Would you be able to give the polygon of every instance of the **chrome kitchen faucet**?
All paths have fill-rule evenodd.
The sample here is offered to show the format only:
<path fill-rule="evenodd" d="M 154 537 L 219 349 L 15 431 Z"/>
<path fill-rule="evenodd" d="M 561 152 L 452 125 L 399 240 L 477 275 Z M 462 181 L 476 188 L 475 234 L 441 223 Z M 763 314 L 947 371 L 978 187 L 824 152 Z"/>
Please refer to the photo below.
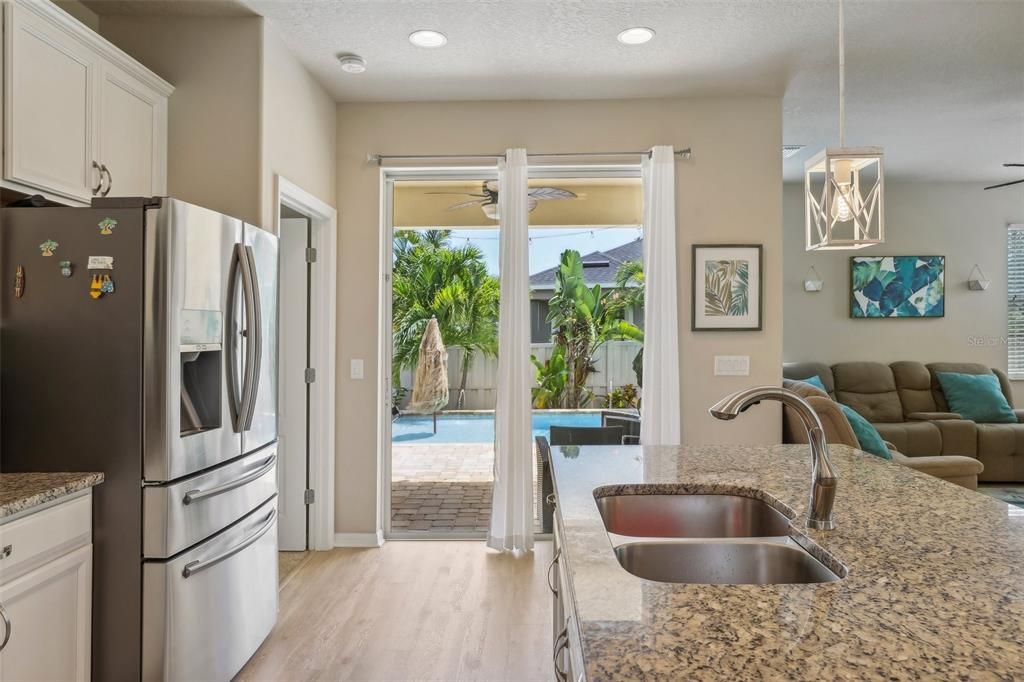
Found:
<path fill-rule="evenodd" d="M 811 405 L 797 394 L 787 389 L 770 386 L 764 386 L 745 389 L 727 396 L 708 409 L 711 415 L 721 420 L 732 420 L 747 409 L 763 400 L 778 401 L 791 408 L 799 415 L 806 429 L 812 457 L 812 481 L 807 526 L 814 529 L 831 530 L 835 528 L 835 523 L 832 515 L 838 478 L 828 458 L 828 448 L 821 421 Z"/>

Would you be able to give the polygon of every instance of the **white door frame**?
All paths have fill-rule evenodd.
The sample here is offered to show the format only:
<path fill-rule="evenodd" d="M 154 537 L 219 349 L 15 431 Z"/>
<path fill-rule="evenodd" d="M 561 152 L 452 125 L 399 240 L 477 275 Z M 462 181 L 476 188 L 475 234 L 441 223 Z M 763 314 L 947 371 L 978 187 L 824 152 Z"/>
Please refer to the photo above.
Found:
<path fill-rule="evenodd" d="M 498 179 L 497 164 L 489 166 L 417 167 L 399 167 L 381 170 L 380 251 L 381 277 L 379 299 L 379 314 L 378 381 L 381 388 L 378 434 L 378 527 L 384 539 L 420 539 L 425 540 L 480 539 L 480 534 L 438 533 L 394 533 L 391 528 L 392 427 L 391 414 L 392 314 L 392 289 L 394 193 L 395 180 L 476 180 Z M 552 165 L 529 166 L 529 178 L 618 177 L 639 177 L 641 173 L 639 164 Z"/>
<path fill-rule="evenodd" d="M 335 398 L 336 312 L 333 302 L 336 296 L 337 226 L 337 210 L 282 176 L 275 174 L 275 196 L 274 233 L 280 235 L 280 206 L 284 205 L 308 217 L 311 222 L 311 240 L 317 254 L 311 277 L 310 308 L 310 363 L 317 375 L 310 387 L 309 422 L 309 482 L 315 495 L 309 516 L 309 548 L 315 550 L 334 549 L 334 524 L 335 516 L 334 477 L 336 456 L 335 439 Z"/>

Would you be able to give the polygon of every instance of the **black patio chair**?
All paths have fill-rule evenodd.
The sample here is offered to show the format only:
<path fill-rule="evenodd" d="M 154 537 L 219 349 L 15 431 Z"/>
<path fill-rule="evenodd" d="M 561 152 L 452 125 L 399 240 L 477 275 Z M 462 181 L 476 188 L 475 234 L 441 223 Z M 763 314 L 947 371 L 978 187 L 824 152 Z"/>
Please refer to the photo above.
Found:
<path fill-rule="evenodd" d="M 547 438 L 540 436 L 535 437 L 537 453 L 537 467 L 539 482 L 537 489 L 537 507 L 541 513 L 541 528 L 543 533 L 553 533 L 553 516 L 554 508 L 553 483 L 551 471 L 551 452 Z"/>
<path fill-rule="evenodd" d="M 550 445 L 554 446 L 565 445 L 622 445 L 624 432 L 623 426 L 581 427 L 553 426 L 550 429 Z"/>

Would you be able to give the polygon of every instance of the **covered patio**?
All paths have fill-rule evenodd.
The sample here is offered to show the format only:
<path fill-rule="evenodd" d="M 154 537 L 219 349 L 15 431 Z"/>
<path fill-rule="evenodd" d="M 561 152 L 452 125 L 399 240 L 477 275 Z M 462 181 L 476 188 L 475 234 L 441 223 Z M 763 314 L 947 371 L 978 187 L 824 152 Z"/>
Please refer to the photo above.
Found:
<path fill-rule="evenodd" d="M 393 443 L 392 450 L 391 528 L 396 533 L 420 531 L 446 533 L 485 534 L 489 528 L 493 482 L 494 449 L 492 443 L 451 443 L 411 444 Z M 536 455 L 533 461 L 535 487 L 537 478 Z M 538 531 L 537 509 L 535 510 L 535 523 Z"/>

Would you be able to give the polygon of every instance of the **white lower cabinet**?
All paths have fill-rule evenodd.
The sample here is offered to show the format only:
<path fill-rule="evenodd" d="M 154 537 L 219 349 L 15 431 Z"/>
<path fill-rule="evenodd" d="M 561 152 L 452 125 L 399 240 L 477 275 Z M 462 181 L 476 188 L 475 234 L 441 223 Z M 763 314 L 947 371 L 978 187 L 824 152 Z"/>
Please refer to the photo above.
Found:
<path fill-rule="evenodd" d="M 90 676 L 91 620 L 91 586 L 92 546 L 87 545 L 48 563 L 0 587 L 0 603 L 6 616 L 9 638 L 5 647 L 0 653 L 0 681 L 33 681 L 88 680 Z"/>
<path fill-rule="evenodd" d="M 91 513 L 92 499 L 90 492 L 0 525 L 0 643 L 6 642 L 0 648 L 0 682 L 44 682 L 85 681 L 90 680 L 91 656 L 92 575 Z"/>
<path fill-rule="evenodd" d="M 579 638 L 574 613 L 571 590 L 568 584 L 568 576 L 562 565 L 562 546 L 557 517 L 553 535 L 553 559 L 548 570 L 548 584 L 553 596 L 553 645 L 553 658 L 554 679 L 559 682 L 581 682 L 584 678 L 579 651 Z"/>

